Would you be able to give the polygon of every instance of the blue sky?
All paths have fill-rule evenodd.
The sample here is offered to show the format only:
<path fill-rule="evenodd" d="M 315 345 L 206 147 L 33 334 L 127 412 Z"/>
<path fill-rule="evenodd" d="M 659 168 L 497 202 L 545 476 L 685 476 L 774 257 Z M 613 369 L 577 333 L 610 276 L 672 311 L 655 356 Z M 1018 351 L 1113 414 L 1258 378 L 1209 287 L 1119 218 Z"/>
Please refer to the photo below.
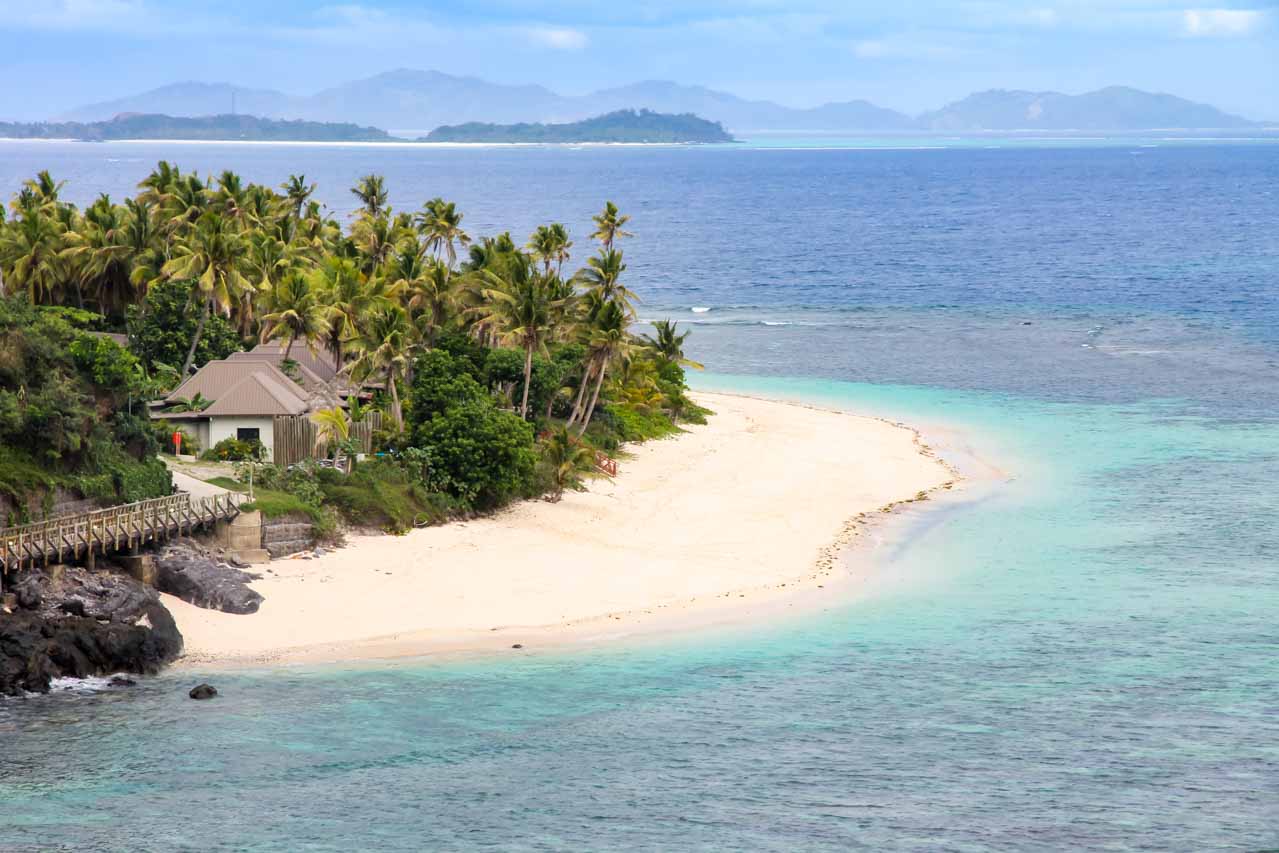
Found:
<path fill-rule="evenodd" d="M 473 0 L 463 3 L 380 0 L 332 4 L 277 0 L 194 2 L 186 0 L 0 0 L 0 118 L 42 118 L 79 104 L 115 97 L 182 80 L 223 81 L 302 94 L 397 67 L 432 69 L 510 83 L 535 82 L 569 94 L 646 79 L 674 79 L 798 106 L 859 98 L 911 112 L 934 108 L 975 90 L 998 87 L 1083 91 L 1115 83 L 1170 92 L 1260 119 L 1279 120 L 1279 0 L 1176 2 L 1168 0 L 899 0 L 893 3 L 828 0 L 664 0 L 600 3 L 583 0 Z"/>

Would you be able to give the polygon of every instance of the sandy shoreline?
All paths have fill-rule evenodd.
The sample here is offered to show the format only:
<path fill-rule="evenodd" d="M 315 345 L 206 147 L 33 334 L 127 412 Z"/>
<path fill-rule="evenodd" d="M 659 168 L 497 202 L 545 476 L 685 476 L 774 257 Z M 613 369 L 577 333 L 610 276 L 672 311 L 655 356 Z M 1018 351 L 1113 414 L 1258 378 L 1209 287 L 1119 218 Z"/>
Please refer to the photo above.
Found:
<path fill-rule="evenodd" d="M 347 546 L 316 559 L 272 561 L 262 581 L 252 584 L 266 599 L 258 614 L 240 616 L 199 609 L 167 595 L 165 600 L 186 640 L 187 663 L 257 664 L 340 661 L 507 648 L 514 644 L 588 642 L 665 627 L 704 625 L 743 607 L 761 609 L 784 597 L 832 590 L 843 577 L 836 553 L 882 510 L 954 482 L 955 472 L 926 448 L 912 429 L 877 419 L 731 395 L 698 394 L 717 413 L 706 427 L 690 427 L 688 434 L 634 448 L 634 457 L 622 460 L 617 480 L 595 482 L 588 493 L 567 494 L 561 504 L 528 501 L 491 517 L 412 532 L 405 536 L 351 536 Z"/>

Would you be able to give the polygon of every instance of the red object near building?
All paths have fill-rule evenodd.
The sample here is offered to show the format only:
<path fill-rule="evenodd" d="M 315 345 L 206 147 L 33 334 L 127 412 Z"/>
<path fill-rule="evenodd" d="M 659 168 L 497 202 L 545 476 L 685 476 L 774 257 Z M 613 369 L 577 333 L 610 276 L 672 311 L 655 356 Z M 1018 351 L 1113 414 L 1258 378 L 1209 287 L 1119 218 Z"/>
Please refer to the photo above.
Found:
<path fill-rule="evenodd" d="M 180 431 L 175 430 L 172 436 L 174 451 L 175 455 L 180 455 L 181 451 L 182 435 Z"/>

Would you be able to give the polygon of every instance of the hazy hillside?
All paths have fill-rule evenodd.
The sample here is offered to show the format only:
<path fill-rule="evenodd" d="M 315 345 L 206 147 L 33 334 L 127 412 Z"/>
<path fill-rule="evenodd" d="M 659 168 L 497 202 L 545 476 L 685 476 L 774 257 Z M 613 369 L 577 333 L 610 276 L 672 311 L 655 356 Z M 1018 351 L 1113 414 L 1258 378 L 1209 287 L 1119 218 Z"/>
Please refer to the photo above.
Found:
<path fill-rule="evenodd" d="M 1053 92 L 993 90 L 975 94 L 919 118 L 920 129 L 942 131 L 969 131 L 999 129 L 1098 130 L 1242 128 L 1258 126 L 1253 122 L 1225 113 L 1212 107 L 1169 95 L 1148 93 L 1125 87 L 1111 87 L 1075 97 Z"/>
<path fill-rule="evenodd" d="M 245 88 L 223 83 L 180 82 L 128 97 L 84 106 L 54 117 L 53 121 L 94 122 L 109 120 L 122 113 L 160 114 L 174 116 L 211 116 L 231 113 L 234 99 L 234 112 L 271 118 L 303 118 L 303 109 L 298 102 L 306 99 L 296 99 L 277 91 Z"/>
<path fill-rule="evenodd" d="M 563 96 L 537 85 L 511 86 L 431 71 L 395 70 L 305 96 L 219 84 L 179 83 L 130 97 L 78 108 L 59 118 L 102 122 L 122 112 L 162 113 L 172 115 L 208 115 L 228 113 L 234 91 L 236 111 L 265 117 L 300 119 L 319 122 L 350 122 L 389 129 L 427 131 L 440 126 L 474 122 L 501 124 L 574 122 L 621 109 L 646 109 L 665 114 L 692 113 L 738 132 L 773 130 L 885 131 L 1078 130 L 1137 130 L 1163 128 L 1242 128 L 1258 126 L 1248 120 L 1173 96 L 1116 87 L 1076 96 L 1057 93 L 995 90 L 976 94 L 916 118 L 857 99 L 797 110 L 767 101 L 753 101 L 703 87 L 653 80 L 578 96 Z"/>

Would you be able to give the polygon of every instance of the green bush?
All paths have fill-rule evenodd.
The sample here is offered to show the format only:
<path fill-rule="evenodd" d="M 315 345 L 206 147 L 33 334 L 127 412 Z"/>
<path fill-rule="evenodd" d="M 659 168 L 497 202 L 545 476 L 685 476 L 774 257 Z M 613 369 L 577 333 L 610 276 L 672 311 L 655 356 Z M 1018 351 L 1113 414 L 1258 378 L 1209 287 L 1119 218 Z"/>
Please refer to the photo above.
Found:
<path fill-rule="evenodd" d="M 265 449 L 261 442 L 255 439 L 247 441 L 229 437 L 218 442 L 200 457 L 208 461 L 240 461 L 261 459 L 264 455 Z"/>
<path fill-rule="evenodd" d="M 680 432 L 679 428 L 661 411 L 644 412 L 627 404 L 611 404 L 606 407 L 607 416 L 606 420 L 619 439 L 624 442 L 639 442 L 667 436 Z"/>
<path fill-rule="evenodd" d="M 491 509 L 529 491 L 537 458 L 533 449 L 533 427 L 512 413 L 498 410 L 489 400 L 483 399 L 452 406 L 413 427 L 413 445 L 425 450 L 429 457 L 428 488 L 451 496 L 476 509 Z"/>
<path fill-rule="evenodd" d="M 131 349 L 150 371 L 158 362 L 178 369 L 184 362 L 198 322 L 198 310 L 191 301 L 192 282 L 173 280 L 150 286 L 143 306 L 130 306 L 127 311 L 127 326 Z M 208 319 L 196 350 L 194 363 L 198 366 L 217 359 L 222 359 L 231 353 L 243 349 L 243 343 L 232 323 L 214 313 Z"/>
<path fill-rule="evenodd" d="M 327 478 L 322 484 L 326 502 L 336 508 L 347 521 L 356 524 L 381 527 L 391 533 L 403 533 L 415 526 L 438 523 L 451 515 L 457 508 L 456 502 L 443 495 L 428 493 L 423 482 L 404 468 L 389 460 L 378 460 L 360 465 L 351 475 L 331 480 Z"/>
<path fill-rule="evenodd" d="M 472 402 L 488 400 L 488 394 L 470 373 L 466 372 L 464 362 L 439 349 L 426 352 L 416 360 L 411 398 L 405 417 L 411 423 L 422 423 L 451 406 L 462 405 Z"/>

